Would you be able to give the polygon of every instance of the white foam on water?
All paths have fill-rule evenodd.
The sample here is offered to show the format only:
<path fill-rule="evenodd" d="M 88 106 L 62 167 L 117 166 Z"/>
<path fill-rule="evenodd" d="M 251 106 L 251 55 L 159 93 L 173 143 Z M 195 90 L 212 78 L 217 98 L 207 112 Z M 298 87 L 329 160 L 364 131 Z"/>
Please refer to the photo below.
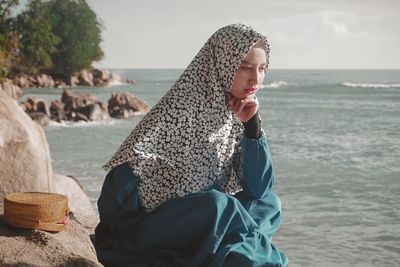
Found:
<path fill-rule="evenodd" d="M 294 86 L 297 84 L 293 83 L 289 83 L 285 81 L 274 81 L 274 82 L 264 85 L 261 86 L 260 89 L 269 88 L 279 88 L 287 86 Z"/>
<path fill-rule="evenodd" d="M 75 122 L 65 121 L 58 122 L 54 121 L 50 121 L 49 126 L 52 127 L 66 127 L 64 128 L 71 127 L 84 127 L 103 126 L 108 126 L 116 124 L 120 120 L 114 119 L 108 119 L 110 120 L 94 121 L 88 121 L 90 122 L 82 121 Z"/>
<path fill-rule="evenodd" d="M 107 87 L 111 87 L 123 85 L 127 84 L 125 83 L 120 80 L 112 80 L 108 83 Z"/>
<path fill-rule="evenodd" d="M 371 83 L 357 83 L 345 82 L 341 84 L 347 87 L 351 87 L 370 88 L 400 88 L 400 84 L 396 83 L 392 84 Z"/>

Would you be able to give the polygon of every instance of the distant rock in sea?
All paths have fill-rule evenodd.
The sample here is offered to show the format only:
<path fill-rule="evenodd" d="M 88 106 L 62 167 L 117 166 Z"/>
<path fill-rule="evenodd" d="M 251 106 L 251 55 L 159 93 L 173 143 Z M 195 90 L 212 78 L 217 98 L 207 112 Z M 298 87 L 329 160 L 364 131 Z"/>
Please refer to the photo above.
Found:
<path fill-rule="evenodd" d="M 144 113 L 149 111 L 150 107 L 148 103 L 143 100 L 132 94 L 127 92 L 121 93 L 113 93 L 108 101 L 108 110 L 111 117 L 118 118 L 126 118 L 134 115 L 138 113 Z"/>

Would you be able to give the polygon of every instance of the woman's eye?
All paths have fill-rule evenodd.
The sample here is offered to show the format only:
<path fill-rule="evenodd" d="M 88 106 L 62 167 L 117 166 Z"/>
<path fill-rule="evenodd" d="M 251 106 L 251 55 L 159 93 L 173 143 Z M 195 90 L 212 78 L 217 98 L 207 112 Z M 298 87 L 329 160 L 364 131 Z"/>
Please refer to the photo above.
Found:
<path fill-rule="evenodd" d="M 252 67 L 247 65 L 241 65 L 240 68 L 242 70 L 251 70 Z"/>
<path fill-rule="evenodd" d="M 262 67 L 261 68 L 260 66 L 259 71 L 262 72 L 266 73 L 267 71 L 267 67 L 265 66 Z"/>

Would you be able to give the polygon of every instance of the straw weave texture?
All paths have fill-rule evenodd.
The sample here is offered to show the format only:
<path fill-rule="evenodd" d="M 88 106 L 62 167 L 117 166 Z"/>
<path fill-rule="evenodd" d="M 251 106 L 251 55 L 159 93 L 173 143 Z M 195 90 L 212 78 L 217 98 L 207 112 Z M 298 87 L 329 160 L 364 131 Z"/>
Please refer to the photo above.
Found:
<path fill-rule="evenodd" d="M 65 224 L 56 224 L 65 219 L 69 212 L 67 196 L 53 193 L 33 192 L 19 192 L 6 195 L 4 201 L 4 216 L 7 223 L 12 226 L 31 229 L 37 229 L 51 231 L 60 231 L 65 229 Z"/>

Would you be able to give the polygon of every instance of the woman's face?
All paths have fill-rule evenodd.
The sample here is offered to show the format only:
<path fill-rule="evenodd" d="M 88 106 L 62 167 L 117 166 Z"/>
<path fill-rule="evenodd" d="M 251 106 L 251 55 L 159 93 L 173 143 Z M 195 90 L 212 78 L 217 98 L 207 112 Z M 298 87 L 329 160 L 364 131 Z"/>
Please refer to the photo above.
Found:
<path fill-rule="evenodd" d="M 262 84 L 265 76 L 267 63 L 266 55 L 265 50 L 260 47 L 254 46 L 245 57 L 235 75 L 232 87 L 231 93 L 235 98 L 239 99 L 243 99 L 253 97 L 259 88 Z"/>

